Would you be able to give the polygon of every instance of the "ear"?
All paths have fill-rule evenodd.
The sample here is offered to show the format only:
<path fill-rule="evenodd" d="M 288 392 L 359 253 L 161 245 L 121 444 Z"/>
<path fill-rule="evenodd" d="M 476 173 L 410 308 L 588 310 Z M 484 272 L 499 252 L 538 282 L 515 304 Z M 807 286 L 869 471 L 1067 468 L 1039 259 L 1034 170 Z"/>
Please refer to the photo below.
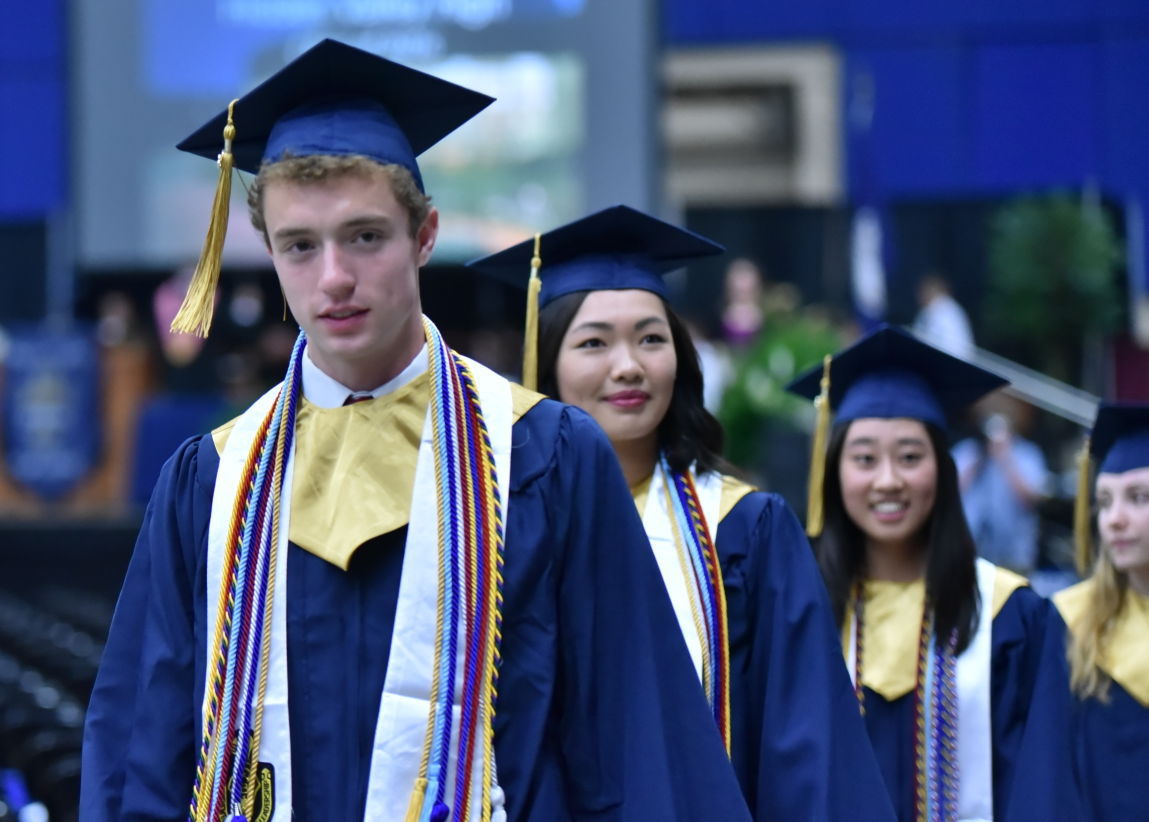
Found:
<path fill-rule="evenodd" d="M 436 208 L 432 206 L 422 224 L 419 228 L 415 237 L 418 247 L 418 264 L 421 269 L 429 260 L 433 251 L 439 230 L 439 214 Z"/>

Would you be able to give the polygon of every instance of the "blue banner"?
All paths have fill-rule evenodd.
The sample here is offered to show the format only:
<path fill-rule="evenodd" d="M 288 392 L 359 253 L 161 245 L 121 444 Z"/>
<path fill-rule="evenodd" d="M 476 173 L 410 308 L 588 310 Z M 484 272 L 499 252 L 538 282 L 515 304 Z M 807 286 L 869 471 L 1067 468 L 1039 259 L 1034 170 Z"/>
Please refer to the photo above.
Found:
<path fill-rule="evenodd" d="M 3 405 L 4 435 L 4 458 L 8 473 L 20 484 L 49 501 L 65 496 L 96 465 L 100 448 L 99 360 L 95 342 L 88 334 L 77 331 L 55 331 L 37 327 L 12 328 L 10 350 L 5 365 Z"/>

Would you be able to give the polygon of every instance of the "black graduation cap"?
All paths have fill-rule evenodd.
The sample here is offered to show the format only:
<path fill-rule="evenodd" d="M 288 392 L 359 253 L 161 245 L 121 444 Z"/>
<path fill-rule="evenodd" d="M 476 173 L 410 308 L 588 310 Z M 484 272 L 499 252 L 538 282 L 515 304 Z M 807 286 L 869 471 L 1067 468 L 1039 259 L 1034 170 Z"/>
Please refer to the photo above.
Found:
<path fill-rule="evenodd" d="M 1088 573 L 1093 557 L 1090 505 L 1092 497 L 1092 469 L 1095 464 L 1099 473 L 1116 474 L 1149 466 L 1149 405 L 1143 404 L 1102 403 L 1099 407 L 1092 430 L 1078 458 L 1078 473 L 1074 512 L 1074 534 L 1076 567 L 1082 577 Z"/>
<path fill-rule="evenodd" d="M 1099 408 L 1090 437 L 1090 451 L 1100 473 L 1120 473 L 1141 468 L 1149 467 L 1149 404 L 1103 403 Z"/>
<path fill-rule="evenodd" d="M 864 418 L 911 418 L 945 427 L 948 419 L 987 393 L 1006 384 L 1007 380 L 985 369 L 975 366 L 922 341 L 908 332 L 889 325 L 884 325 L 848 348 L 831 357 L 829 367 L 829 406 L 838 422 Z M 820 366 L 801 374 L 786 389 L 812 400 L 819 395 L 824 369 Z"/>
<path fill-rule="evenodd" d="M 424 184 L 415 158 L 493 102 L 492 98 L 332 39 L 324 39 L 183 140 L 177 148 L 219 162 L 220 172 L 207 237 L 188 293 L 172 324 L 172 331 L 206 335 L 210 329 L 227 222 L 233 167 L 256 174 L 262 164 L 289 156 L 358 155 L 409 169 L 421 191 Z"/>
<path fill-rule="evenodd" d="M 471 261 L 467 265 L 479 272 L 528 289 L 527 319 L 524 337 L 523 384 L 534 391 L 537 385 L 537 317 L 540 309 L 563 295 L 585 291 L 639 289 L 652 292 L 665 299 L 669 296 L 664 276 L 691 260 L 723 253 L 724 247 L 698 234 L 678 227 L 625 205 L 617 205 L 599 211 L 491 255 Z"/>
<path fill-rule="evenodd" d="M 394 163 L 409 169 L 422 189 L 422 181 L 415 158 L 491 104 L 493 98 L 332 39 L 325 38 L 234 103 L 235 138 L 232 147 L 235 167 L 256 174 L 263 162 L 276 160 L 288 153 L 296 156 L 360 154 L 384 163 Z M 215 161 L 225 145 L 222 136 L 230 114 L 225 109 L 178 144 L 177 148 Z"/>
<path fill-rule="evenodd" d="M 562 295 L 582 291 L 634 289 L 648 290 L 666 298 L 667 292 L 664 276 L 694 259 L 723 253 L 724 247 L 691 231 L 678 227 L 625 205 L 615 205 L 537 236 L 541 279 L 540 308 Z M 531 239 L 491 255 L 471 261 L 466 265 L 480 272 L 519 286 L 527 286 L 537 240 Z"/>

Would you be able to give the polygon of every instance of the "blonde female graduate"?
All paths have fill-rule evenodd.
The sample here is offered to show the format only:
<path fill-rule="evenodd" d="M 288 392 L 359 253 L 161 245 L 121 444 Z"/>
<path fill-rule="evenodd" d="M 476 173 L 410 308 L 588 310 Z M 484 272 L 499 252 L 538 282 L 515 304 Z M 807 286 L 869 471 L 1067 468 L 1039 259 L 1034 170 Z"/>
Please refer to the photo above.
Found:
<path fill-rule="evenodd" d="M 472 264 L 477 269 L 522 284 L 534 257 L 533 295 L 540 286 L 537 350 L 529 317 L 525 375 L 529 385 L 536 350 L 539 389 L 588 412 L 607 434 L 630 485 L 685 640 L 750 807 L 757 820 L 863 820 L 892 818 L 839 654 L 829 606 L 808 543 L 795 516 L 778 495 L 759 492 L 723 471 L 720 424 L 703 408 L 701 374 L 696 351 L 681 321 L 668 306 L 664 275 L 688 260 L 722 251 L 715 243 L 624 206 L 604 210 Z"/>
<path fill-rule="evenodd" d="M 1084 581 L 1055 595 L 1035 701 L 1035 718 L 1027 735 L 1014 804 L 1033 820 L 1149 820 L 1144 783 L 1149 767 L 1149 405 L 1107 405 L 1100 407 L 1081 469 L 1078 541 L 1080 571 L 1091 574 Z M 1093 558 L 1089 536 L 1090 461 L 1099 465 L 1093 491 L 1100 548 Z"/>
<path fill-rule="evenodd" d="M 1006 806 L 1037 667 L 1047 606 L 1020 577 L 977 558 L 975 545 L 963 516 L 956 472 L 945 438 L 947 418 L 1005 381 L 893 328 L 883 327 L 795 381 L 790 390 L 818 401 L 821 433 L 830 435 L 824 455 L 816 438 L 808 531 L 817 536 L 816 554 L 842 634 L 842 648 L 854 680 L 857 699 L 891 798 L 900 820 L 1010 820 Z"/>

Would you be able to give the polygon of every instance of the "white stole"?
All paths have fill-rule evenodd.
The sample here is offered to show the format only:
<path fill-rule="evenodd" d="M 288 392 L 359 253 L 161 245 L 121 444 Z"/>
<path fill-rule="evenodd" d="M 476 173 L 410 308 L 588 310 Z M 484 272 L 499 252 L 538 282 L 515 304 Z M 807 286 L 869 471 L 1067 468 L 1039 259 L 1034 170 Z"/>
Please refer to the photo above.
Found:
<path fill-rule="evenodd" d="M 959 731 L 958 746 L 959 780 L 958 815 L 960 822 L 988 822 L 993 819 L 993 804 L 991 700 L 991 673 L 993 609 L 996 568 L 992 563 L 978 557 L 976 563 L 977 579 L 980 601 L 978 625 L 965 650 L 956 661 L 956 682 L 959 705 Z"/>
<path fill-rule="evenodd" d="M 992 613 L 996 567 L 991 563 L 979 557 L 975 562 L 980 603 L 978 622 L 966 648 L 956 661 L 955 671 L 958 702 L 958 757 L 959 775 L 958 822 L 991 822 L 993 818 L 991 695 Z M 852 682 L 856 685 L 856 625 L 852 609 L 849 614 L 847 664 Z"/>
<path fill-rule="evenodd" d="M 666 589 L 700 681 L 702 677 L 702 639 L 695 626 L 691 603 L 696 597 L 696 580 L 685 576 L 684 571 L 693 575 L 693 566 L 688 556 L 682 556 L 681 552 L 686 546 L 679 547 L 675 539 L 674 509 L 668 505 L 667 486 L 670 479 L 665 474 L 660 460 L 656 465 L 649 486 L 643 516 L 643 524 L 657 562 Z M 721 511 L 722 476 L 714 471 L 698 476 L 691 470 L 711 540 L 715 540 Z M 676 493 L 671 485 L 670 493 Z M 689 539 L 684 533 L 682 539 Z"/>
<path fill-rule="evenodd" d="M 430 403 L 418 456 L 394 628 L 370 765 L 365 820 L 404 819 L 419 770 L 429 714 L 436 636 L 435 618 L 438 588 L 438 514 Z M 294 461 L 294 446 L 285 469 L 284 492 L 281 496 L 274 599 L 259 761 L 274 766 L 274 812 L 268 822 L 289 822 L 292 818 L 290 729 L 288 716 L 285 601 L 291 492 Z M 243 468 L 256 434 L 279 392 L 277 385 L 238 418 L 220 457 L 208 534 L 206 619 L 213 619 L 218 607 L 225 540 Z M 508 510 L 513 407 L 510 382 L 469 358 L 466 362 L 475 380 L 493 452 L 504 523 Z M 453 798 L 462 687 L 464 642 L 459 643 L 450 765 L 445 778 L 447 805 Z M 481 762 L 483 746 L 476 743 L 470 813 L 465 818 L 452 808 L 452 820 L 477 819 L 485 789 Z M 505 820 L 502 790 L 495 783 L 491 790 L 492 822 Z M 205 628 L 209 666 L 212 658 L 212 625 Z M 480 718 L 476 725 L 482 735 L 486 719 Z M 460 613 L 460 636 L 466 614 Z"/>

